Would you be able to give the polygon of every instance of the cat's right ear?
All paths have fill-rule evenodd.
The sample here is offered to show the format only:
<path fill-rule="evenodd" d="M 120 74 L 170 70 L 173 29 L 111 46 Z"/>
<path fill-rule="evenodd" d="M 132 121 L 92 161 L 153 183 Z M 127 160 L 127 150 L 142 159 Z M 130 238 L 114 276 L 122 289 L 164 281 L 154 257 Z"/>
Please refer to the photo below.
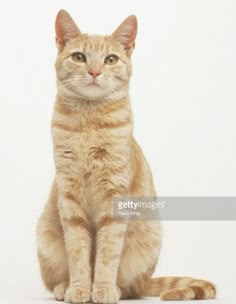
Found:
<path fill-rule="evenodd" d="M 55 24 L 56 38 L 56 44 L 59 51 L 61 51 L 69 40 L 74 38 L 81 33 L 79 29 L 69 14 L 64 10 L 60 10 L 57 15 Z"/>

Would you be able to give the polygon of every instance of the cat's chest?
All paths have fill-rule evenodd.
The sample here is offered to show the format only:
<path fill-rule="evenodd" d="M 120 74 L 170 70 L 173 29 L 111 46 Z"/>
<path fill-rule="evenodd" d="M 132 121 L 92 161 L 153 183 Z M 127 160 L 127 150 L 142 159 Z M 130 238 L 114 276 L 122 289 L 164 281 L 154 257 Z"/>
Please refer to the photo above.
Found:
<path fill-rule="evenodd" d="M 101 132 L 95 131 L 70 133 L 66 134 L 67 131 L 61 132 L 55 129 L 53 133 L 54 149 L 54 156 L 56 168 L 57 170 L 70 171 L 72 175 L 72 173 L 83 173 L 85 174 L 91 172 L 97 168 L 97 169 L 101 168 L 106 163 L 109 158 L 111 162 L 113 157 L 111 157 L 113 150 L 112 140 L 109 137 L 105 132 Z"/>

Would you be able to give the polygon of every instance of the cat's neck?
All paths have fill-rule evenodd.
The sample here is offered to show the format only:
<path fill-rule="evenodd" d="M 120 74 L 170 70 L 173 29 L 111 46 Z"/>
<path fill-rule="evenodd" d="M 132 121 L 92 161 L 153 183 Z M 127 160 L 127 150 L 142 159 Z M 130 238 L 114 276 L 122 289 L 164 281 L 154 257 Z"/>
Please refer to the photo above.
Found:
<path fill-rule="evenodd" d="M 94 100 L 90 100 L 79 98 L 67 97 L 61 94 L 58 94 L 55 106 L 54 118 L 53 119 L 54 122 L 59 121 L 65 124 L 68 122 L 72 123 L 76 129 L 95 129 L 100 126 L 104 126 L 110 127 L 128 122 L 132 125 L 132 114 L 128 95 L 121 99 L 112 99 Z"/>
<path fill-rule="evenodd" d="M 106 108 L 112 108 L 119 103 L 121 107 L 130 108 L 129 95 L 128 90 L 124 90 L 116 92 L 113 93 L 109 95 L 99 99 L 90 99 L 79 96 L 70 91 L 71 92 L 67 92 L 64 90 L 58 90 L 57 98 L 55 103 L 60 105 L 60 106 L 68 109 L 68 112 L 70 109 L 75 112 L 83 110 L 88 109 L 91 111 L 97 111 L 106 110 Z"/>

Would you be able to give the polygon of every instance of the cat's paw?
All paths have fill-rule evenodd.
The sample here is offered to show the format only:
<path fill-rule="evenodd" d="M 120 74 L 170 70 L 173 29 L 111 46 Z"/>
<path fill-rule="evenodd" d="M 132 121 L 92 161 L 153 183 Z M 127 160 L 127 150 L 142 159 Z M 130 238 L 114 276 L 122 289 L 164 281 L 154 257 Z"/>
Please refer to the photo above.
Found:
<path fill-rule="evenodd" d="M 113 287 L 106 287 L 94 288 L 92 292 L 91 298 L 93 303 L 112 304 L 114 304 L 118 302 L 120 298 L 120 290 L 115 286 Z"/>
<path fill-rule="evenodd" d="M 91 297 L 91 293 L 90 289 L 79 287 L 69 287 L 66 292 L 64 301 L 67 303 L 74 303 L 72 304 L 85 303 L 90 302 Z"/>
<path fill-rule="evenodd" d="M 68 284 L 66 283 L 61 283 L 57 285 L 56 285 L 54 289 L 54 295 L 56 300 L 59 301 L 63 301 L 65 296 L 66 290 L 68 288 Z"/>

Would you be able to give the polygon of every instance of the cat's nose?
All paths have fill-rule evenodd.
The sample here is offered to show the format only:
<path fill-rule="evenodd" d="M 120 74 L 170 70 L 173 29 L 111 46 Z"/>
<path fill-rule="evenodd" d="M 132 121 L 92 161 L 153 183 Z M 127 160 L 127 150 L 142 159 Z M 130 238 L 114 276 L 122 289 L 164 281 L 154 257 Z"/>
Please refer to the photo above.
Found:
<path fill-rule="evenodd" d="M 101 71 L 92 69 L 91 68 L 88 72 L 95 80 L 101 73 Z"/>

